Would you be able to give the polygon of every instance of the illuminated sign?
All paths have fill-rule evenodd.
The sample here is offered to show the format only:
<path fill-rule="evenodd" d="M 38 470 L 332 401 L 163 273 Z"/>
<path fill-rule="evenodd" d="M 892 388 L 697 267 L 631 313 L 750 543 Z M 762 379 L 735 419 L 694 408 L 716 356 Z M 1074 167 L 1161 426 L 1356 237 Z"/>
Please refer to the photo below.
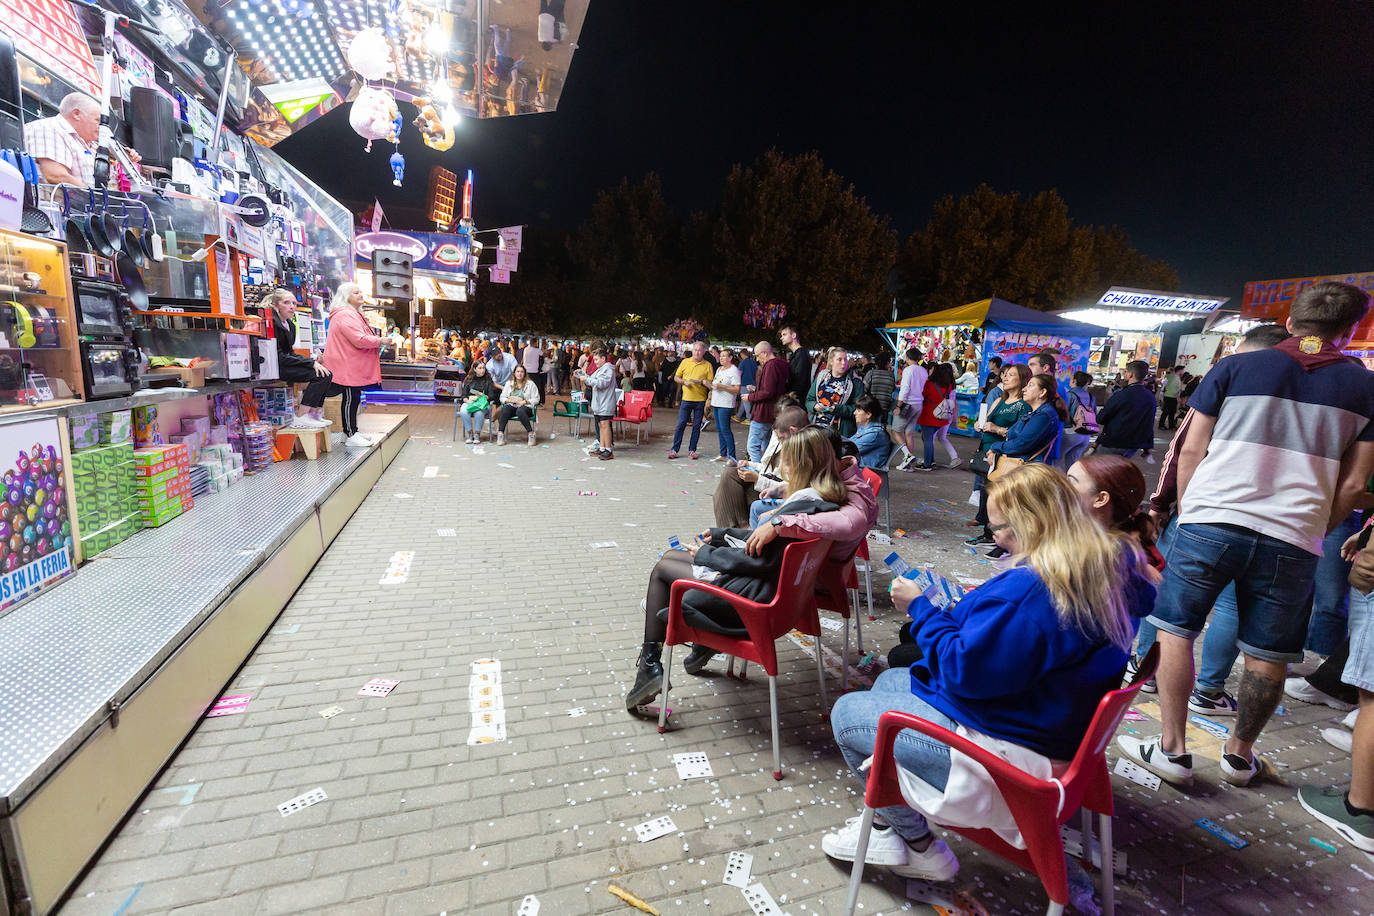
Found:
<path fill-rule="evenodd" d="M 1136 289 L 1112 287 L 1098 300 L 1097 305 L 1110 308 L 1127 308 L 1154 311 L 1202 313 L 1214 311 L 1230 297 L 1222 297 L 1174 294 L 1170 293 Z"/>
<path fill-rule="evenodd" d="M 411 235 L 395 232 L 364 232 L 355 237 L 354 246 L 355 255 L 361 258 L 370 259 L 372 252 L 377 249 L 383 249 L 400 251 L 410 255 L 417 260 L 425 257 L 429 253 L 428 245 Z"/>
<path fill-rule="evenodd" d="M 437 224 L 446 227 L 453 223 L 457 188 L 457 175 L 451 171 L 436 165 L 430 170 L 429 185 L 429 218 Z"/>
<path fill-rule="evenodd" d="M 1345 283 L 1369 292 L 1374 292 L 1374 271 L 1351 274 L 1320 276 L 1268 281 L 1252 281 L 1245 283 L 1240 316 L 1247 319 L 1269 319 L 1282 321 L 1287 319 L 1292 301 L 1300 292 L 1318 282 L 1333 281 Z"/>
<path fill-rule="evenodd" d="M 473 173 L 470 168 L 467 172 L 466 179 L 463 190 L 462 213 L 463 220 L 472 220 Z"/>
<path fill-rule="evenodd" d="M 275 103 L 275 107 L 289 123 L 294 123 L 334 93 L 326 92 L 324 93 Z"/>

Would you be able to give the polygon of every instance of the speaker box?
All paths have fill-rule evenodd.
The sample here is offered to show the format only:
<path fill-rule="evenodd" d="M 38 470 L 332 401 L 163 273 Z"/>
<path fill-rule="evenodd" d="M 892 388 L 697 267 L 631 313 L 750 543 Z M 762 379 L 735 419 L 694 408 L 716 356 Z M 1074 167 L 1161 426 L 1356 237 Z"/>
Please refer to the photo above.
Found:
<path fill-rule="evenodd" d="M 413 273 L 413 263 L 411 255 L 400 251 L 384 249 L 376 249 L 372 253 L 373 294 L 375 298 L 410 300 L 414 298 Z"/>
<path fill-rule="evenodd" d="M 175 123 L 176 145 L 175 156 L 191 162 L 194 158 L 194 138 L 192 126 L 184 121 L 178 119 Z"/>
<path fill-rule="evenodd" d="M 21 90 L 15 49 L 12 38 L 0 31 L 0 149 L 23 149 L 22 112 Z"/>
<path fill-rule="evenodd" d="M 136 86 L 131 88 L 126 114 L 131 130 L 131 139 L 145 166 L 167 170 L 171 170 L 172 160 L 179 151 L 172 100 L 155 89 Z"/>

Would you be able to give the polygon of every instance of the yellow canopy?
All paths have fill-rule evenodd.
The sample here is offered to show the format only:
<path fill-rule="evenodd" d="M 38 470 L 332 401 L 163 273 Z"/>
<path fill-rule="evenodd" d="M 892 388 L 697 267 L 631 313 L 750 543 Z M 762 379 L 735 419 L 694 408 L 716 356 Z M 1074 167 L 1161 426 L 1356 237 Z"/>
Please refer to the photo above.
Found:
<path fill-rule="evenodd" d="M 961 326 L 981 327 L 987 318 L 988 312 L 993 300 L 989 298 L 950 309 L 922 315 L 886 325 L 887 329 L 896 329 L 918 327 L 938 327 Z"/>

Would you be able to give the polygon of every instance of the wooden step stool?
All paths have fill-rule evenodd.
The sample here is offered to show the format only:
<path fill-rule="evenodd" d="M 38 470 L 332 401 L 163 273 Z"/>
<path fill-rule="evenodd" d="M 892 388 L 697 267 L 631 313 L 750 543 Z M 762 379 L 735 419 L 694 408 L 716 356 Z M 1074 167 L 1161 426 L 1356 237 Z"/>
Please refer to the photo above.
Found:
<path fill-rule="evenodd" d="M 303 453 L 307 460 L 314 460 L 318 458 L 320 451 L 329 452 L 333 450 L 330 435 L 331 428 L 283 428 L 277 432 L 274 444 L 274 460 L 281 461 L 290 459 L 298 449 Z"/>

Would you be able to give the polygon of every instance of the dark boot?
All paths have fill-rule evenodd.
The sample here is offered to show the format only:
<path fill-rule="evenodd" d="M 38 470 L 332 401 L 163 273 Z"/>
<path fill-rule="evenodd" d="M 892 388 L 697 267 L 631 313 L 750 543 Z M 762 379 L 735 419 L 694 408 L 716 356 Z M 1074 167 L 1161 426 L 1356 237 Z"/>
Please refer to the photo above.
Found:
<path fill-rule="evenodd" d="M 717 655 L 717 651 L 704 646 L 694 645 L 692 650 L 684 661 L 684 668 L 688 674 L 695 675 L 702 671 L 713 657 Z"/>
<path fill-rule="evenodd" d="M 661 648 L 657 642 L 647 642 L 643 644 L 637 664 L 636 678 L 625 699 L 626 709 L 631 712 L 654 698 L 660 691 L 663 675 L 661 660 Z"/>

